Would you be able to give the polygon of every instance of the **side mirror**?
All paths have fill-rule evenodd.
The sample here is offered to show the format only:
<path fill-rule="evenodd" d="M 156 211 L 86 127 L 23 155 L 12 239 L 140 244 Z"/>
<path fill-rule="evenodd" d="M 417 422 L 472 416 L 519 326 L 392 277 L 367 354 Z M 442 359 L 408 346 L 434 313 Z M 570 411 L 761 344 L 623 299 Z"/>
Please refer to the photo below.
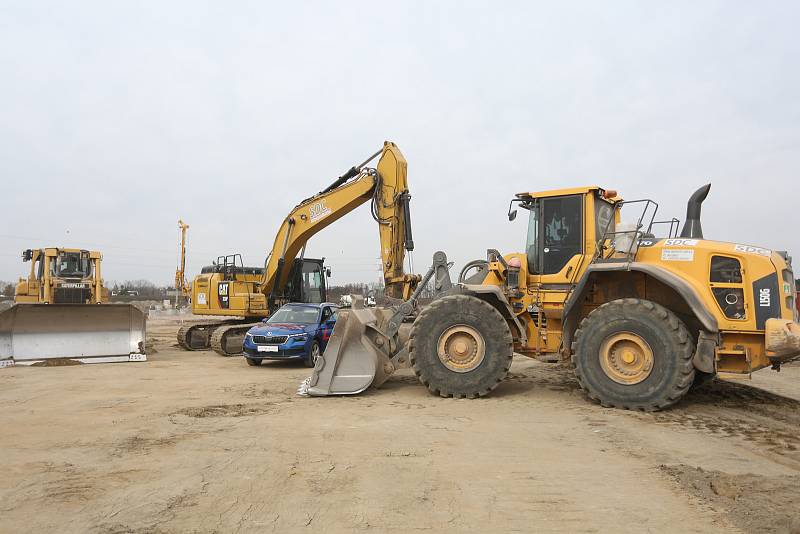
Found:
<path fill-rule="evenodd" d="M 331 270 L 328 266 L 328 268 L 326 268 L 326 277 L 331 277 Z"/>
<path fill-rule="evenodd" d="M 514 221 L 516 218 L 517 214 L 517 210 L 516 209 L 508 212 L 508 220 L 510 221 Z"/>

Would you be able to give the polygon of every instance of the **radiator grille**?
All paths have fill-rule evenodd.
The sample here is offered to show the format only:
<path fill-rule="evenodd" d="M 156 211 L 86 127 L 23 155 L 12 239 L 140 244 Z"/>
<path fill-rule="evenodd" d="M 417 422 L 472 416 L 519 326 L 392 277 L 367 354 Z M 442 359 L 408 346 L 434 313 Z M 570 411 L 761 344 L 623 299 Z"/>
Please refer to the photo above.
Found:
<path fill-rule="evenodd" d="M 289 336 L 271 336 L 253 335 L 253 342 L 257 344 L 274 344 L 278 345 L 286 342 Z"/>
<path fill-rule="evenodd" d="M 72 288 L 56 287 L 54 290 L 54 303 L 59 304 L 83 304 L 90 300 L 91 296 L 91 288 Z"/>

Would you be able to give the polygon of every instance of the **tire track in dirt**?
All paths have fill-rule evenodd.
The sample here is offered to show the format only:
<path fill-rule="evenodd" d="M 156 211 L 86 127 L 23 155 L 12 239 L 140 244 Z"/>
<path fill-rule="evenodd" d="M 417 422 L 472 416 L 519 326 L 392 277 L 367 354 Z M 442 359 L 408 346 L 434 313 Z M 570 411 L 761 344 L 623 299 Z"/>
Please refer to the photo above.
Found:
<path fill-rule="evenodd" d="M 776 477 L 768 477 L 755 474 L 733 475 L 680 464 L 672 466 L 660 466 L 661 471 L 667 475 L 682 489 L 707 502 L 717 509 L 721 508 L 725 510 L 727 516 L 736 526 L 749 533 L 785 533 L 792 534 L 800 532 L 800 518 L 797 513 L 797 504 L 800 500 L 800 475 Z"/>
<path fill-rule="evenodd" d="M 277 408 L 274 403 L 252 403 L 248 404 L 240 403 L 234 404 L 225 404 L 211 405 L 196 407 L 188 407 L 169 413 L 170 417 L 179 415 L 196 418 L 221 417 L 240 417 L 270 414 L 276 412 Z"/>
<path fill-rule="evenodd" d="M 514 397 L 525 388 L 543 388 L 550 392 L 564 392 L 572 395 L 557 400 L 564 408 L 576 410 L 588 414 L 595 413 L 634 418 L 644 422 L 683 429 L 687 429 L 721 438 L 737 440 L 749 449 L 762 455 L 770 455 L 776 462 L 800 471 L 800 401 L 779 395 L 745 384 L 716 380 L 695 391 L 691 391 L 683 400 L 670 409 L 659 412 L 646 413 L 602 408 L 584 396 L 569 367 L 558 365 L 538 367 L 534 369 L 510 373 L 507 379 L 512 385 L 511 391 L 496 390 L 503 399 L 515 402 Z"/>
<path fill-rule="evenodd" d="M 800 402 L 746 385 L 717 380 L 690 394 L 672 410 L 650 414 L 638 414 L 640 418 L 653 420 L 656 424 L 687 428 L 719 437 L 739 440 L 749 449 L 760 454 L 770 456 L 774 461 L 800 471 Z"/>

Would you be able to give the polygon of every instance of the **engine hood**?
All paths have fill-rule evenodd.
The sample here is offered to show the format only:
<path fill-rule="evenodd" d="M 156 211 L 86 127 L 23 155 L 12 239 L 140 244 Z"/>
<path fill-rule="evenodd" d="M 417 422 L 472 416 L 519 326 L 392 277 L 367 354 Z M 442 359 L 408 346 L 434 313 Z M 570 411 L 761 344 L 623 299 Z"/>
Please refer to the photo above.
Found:
<path fill-rule="evenodd" d="M 252 328 L 251 328 L 249 332 L 254 335 L 278 336 L 283 335 L 289 335 L 303 333 L 309 333 L 314 331 L 317 325 L 311 324 L 287 323 L 265 323 Z"/>

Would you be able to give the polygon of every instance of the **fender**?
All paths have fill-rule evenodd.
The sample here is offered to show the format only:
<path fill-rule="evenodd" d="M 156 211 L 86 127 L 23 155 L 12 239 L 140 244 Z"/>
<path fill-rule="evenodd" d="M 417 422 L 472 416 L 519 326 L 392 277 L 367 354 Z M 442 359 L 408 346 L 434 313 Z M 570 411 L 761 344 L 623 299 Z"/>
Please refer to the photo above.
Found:
<path fill-rule="evenodd" d="M 563 318 L 565 324 L 577 304 L 583 300 L 591 275 L 596 272 L 615 271 L 635 271 L 644 273 L 658 280 L 676 291 L 685 301 L 702 325 L 704 330 L 715 335 L 719 330 L 717 320 L 704 304 L 697 292 L 684 279 L 661 267 L 639 262 L 631 263 L 600 263 L 590 265 L 565 303 Z"/>

